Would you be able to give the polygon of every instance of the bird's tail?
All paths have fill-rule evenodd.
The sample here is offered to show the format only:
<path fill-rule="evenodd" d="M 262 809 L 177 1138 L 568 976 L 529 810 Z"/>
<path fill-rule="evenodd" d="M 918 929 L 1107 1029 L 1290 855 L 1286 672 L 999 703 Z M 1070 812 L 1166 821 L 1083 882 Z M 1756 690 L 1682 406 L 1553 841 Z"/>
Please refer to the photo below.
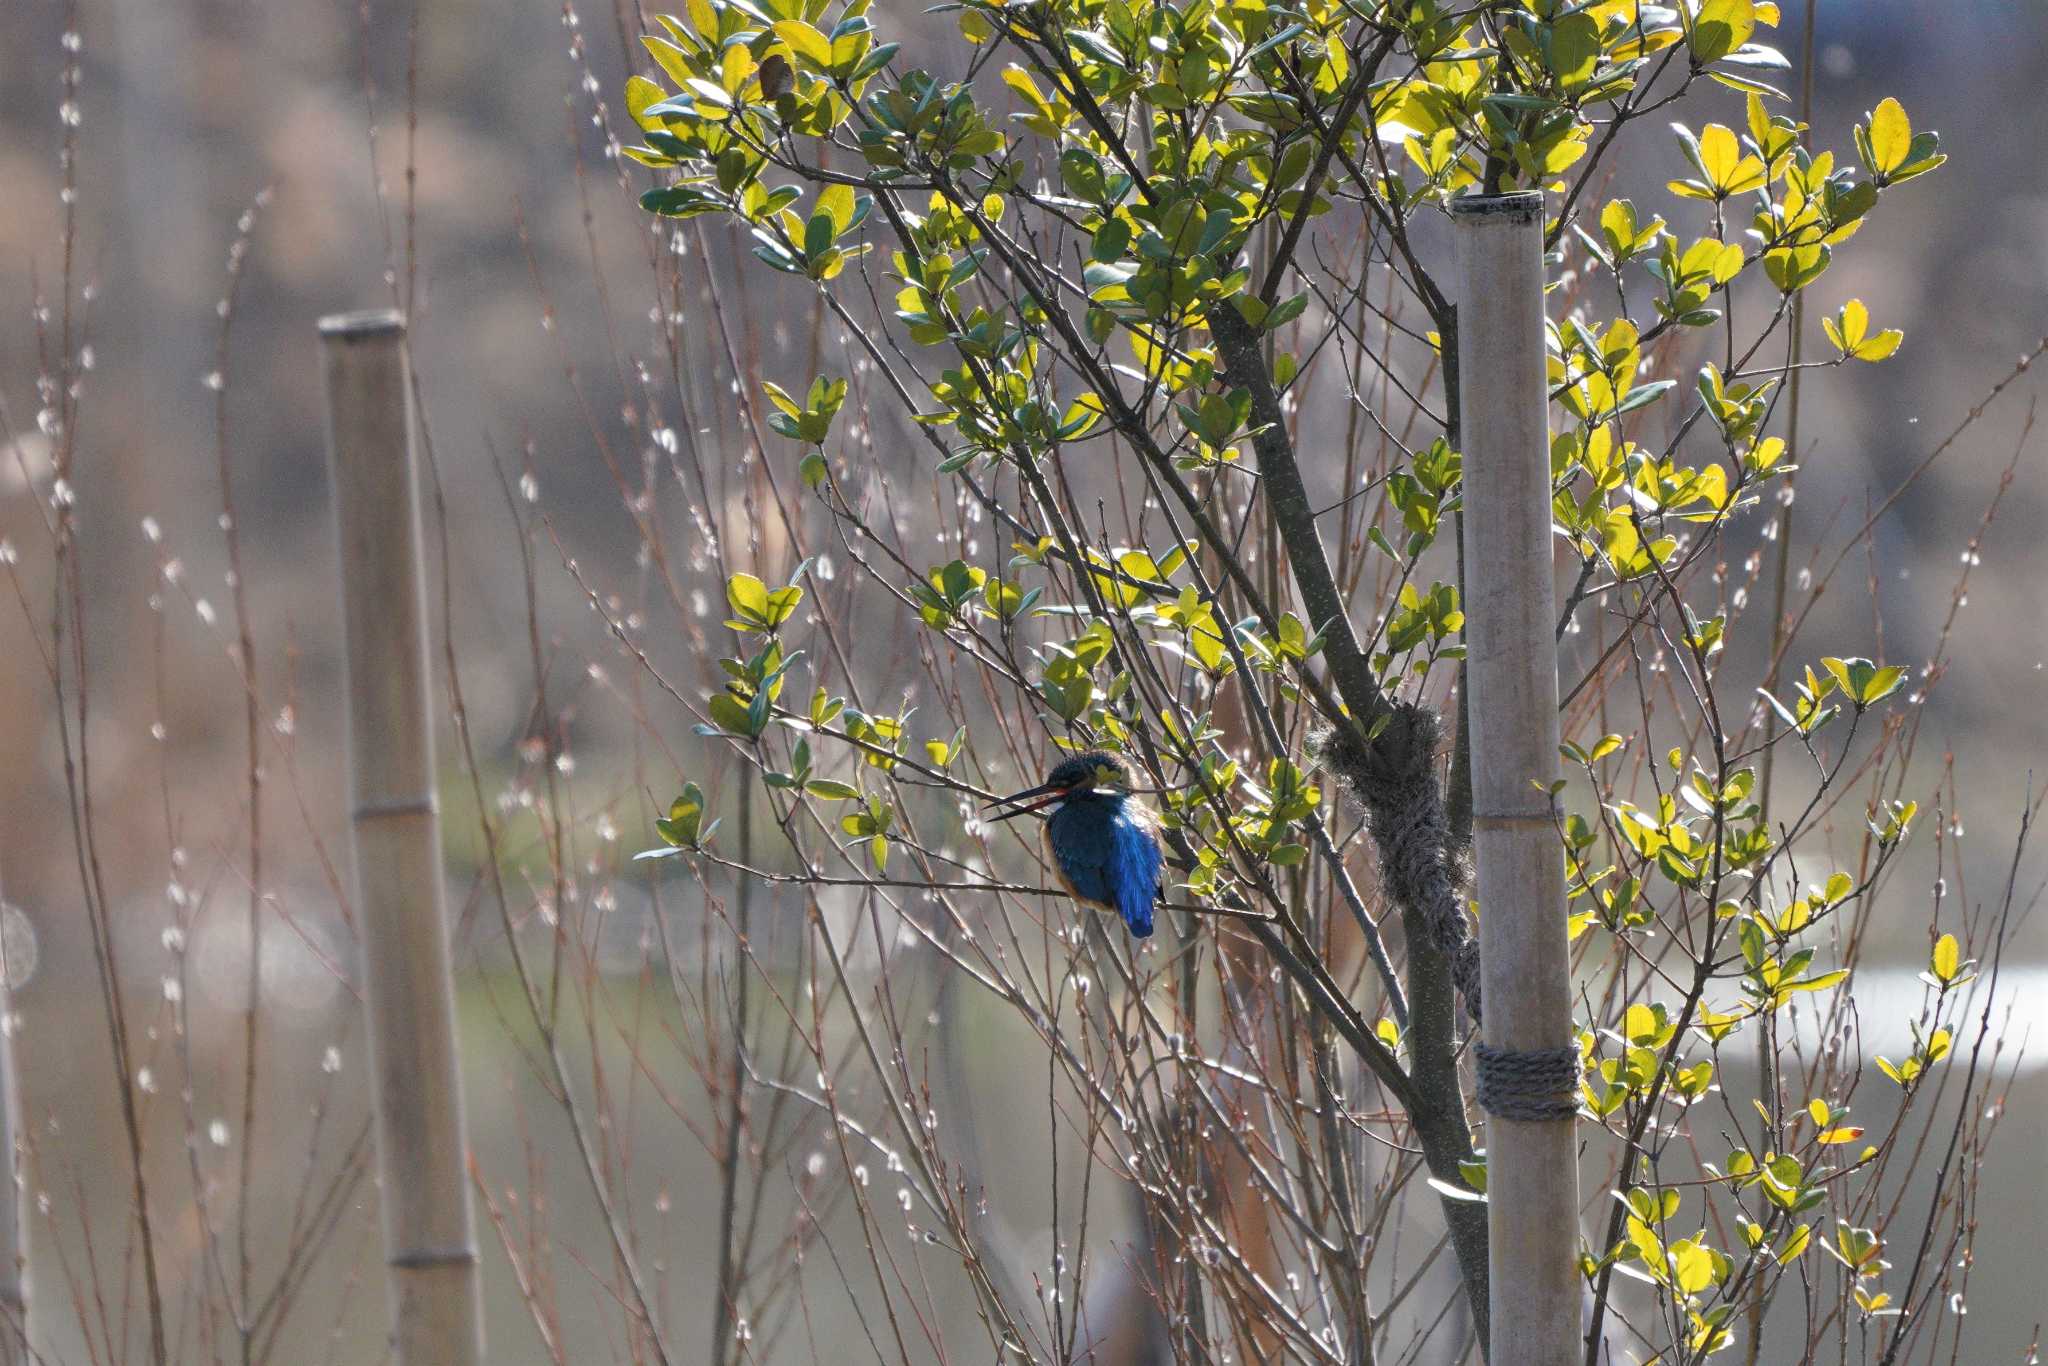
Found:
<path fill-rule="evenodd" d="M 1154 897 L 1157 893 L 1136 889 L 1123 891 L 1119 897 L 1118 909 L 1132 936 L 1136 938 L 1150 937 L 1154 929 Z"/>

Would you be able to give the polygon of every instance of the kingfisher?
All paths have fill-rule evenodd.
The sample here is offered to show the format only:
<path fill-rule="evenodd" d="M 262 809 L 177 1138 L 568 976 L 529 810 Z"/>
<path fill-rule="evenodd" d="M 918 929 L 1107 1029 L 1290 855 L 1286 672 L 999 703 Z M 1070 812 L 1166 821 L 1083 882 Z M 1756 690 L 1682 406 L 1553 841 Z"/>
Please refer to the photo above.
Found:
<path fill-rule="evenodd" d="M 1061 885 L 1081 905 L 1119 914 L 1134 938 L 1150 937 L 1154 928 L 1154 907 L 1160 896 L 1163 861 L 1156 816 L 1131 793 L 1131 769 L 1120 756 L 1093 749 L 1066 759 L 1052 769 L 1043 784 L 1003 797 L 991 806 L 1011 808 L 987 819 L 997 822 L 1052 806 L 1044 825 L 1043 843 Z"/>

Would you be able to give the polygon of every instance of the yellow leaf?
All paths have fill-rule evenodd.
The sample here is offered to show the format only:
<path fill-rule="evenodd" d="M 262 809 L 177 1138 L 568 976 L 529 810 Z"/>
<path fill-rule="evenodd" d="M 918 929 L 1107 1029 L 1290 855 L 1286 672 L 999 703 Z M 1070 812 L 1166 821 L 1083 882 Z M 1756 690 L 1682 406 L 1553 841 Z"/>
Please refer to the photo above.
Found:
<path fill-rule="evenodd" d="M 835 237 L 844 231 L 851 221 L 855 206 L 855 194 L 852 186 L 841 183 L 829 186 L 820 193 L 815 212 L 824 213 L 832 224 Z"/>
<path fill-rule="evenodd" d="M 1853 353 L 1866 335 L 1868 322 L 1867 308 L 1860 299 L 1851 299 L 1843 307 L 1837 320 L 1830 321 L 1826 327 L 1829 336 L 1842 351 Z"/>
<path fill-rule="evenodd" d="M 719 83 L 727 95 L 736 96 L 760 65 L 749 50 L 743 45 L 734 45 L 726 50 L 720 63 Z"/>
<path fill-rule="evenodd" d="M 1603 364 L 1611 369 L 1618 369 L 1624 366 L 1633 369 L 1638 349 L 1639 330 L 1630 320 L 1623 318 L 1610 325 L 1601 336 L 1599 346 Z"/>
<path fill-rule="evenodd" d="M 1934 947 L 1930 966 L 1933 975 L 1944 984 L 1952 982 L 1960 970 L 1960 946 L 1954 934 L 1943 934 Z"/>
<path fill-rule="evenodd" d="M 1743 250 L 1738 243 L 1730 243 L 1723 246 L 1714 258 L 1711 268 L 1712 277 L 1717 284 L 1725 284 L 1739 274 L 1744 263 Z M 1750 157 L 1745 164 L 1761 165 L 1756 158 Z M 1759 170 L 1759 179 L 1757 183 L 1761 183 Z"/>
<path fill-rule="evenodd" d="M 1764 182 L 1765 168 L 1759 157 L 1743 154 L 1735 133 L 1724 125 L 1710 123 L 1701 132 L 1698 139 L 1702 162 L 1710 185 L 1723 196 L 1757 188 Z"/>
<path fill-rule="evenodd" d="M 678 86 L 686 85 L 695 74 L 690 67 L 687 56 L 679 47 L 661 38 L 643 35 L 642 43 L 664 72 Z"/>
<path fill-rule="evenodd" d="M 1671 1258 L 1677 1287 L 1685 1294 L 1698 1294 L 1714 1282 L 1714 1262 L 1711 1252 L 1699 1243 L 1689 1240 L 1682 1240 L 1671 1247 Z"/>
<path fill-rule="evenodd" d="M 1698 140 L 1704 170 L 1710 182 L 1717 185 L 1722 184 L 1740 159 L 1740 147 L 1734 133 L 1724 125 L 1708 124 L 1701 131 Z"/>
<path fill-rule="evenodd" d="M 1782 1264 L 1793 1262 L 1805 1251 L 1811 1240 L 1811 1225 L 1800 1225 L 1792 1234 L 1787 1237 L 1777 1252 L 1777 1259 Z"/>
<path fill-rule="evenodd" d="M 1760 473 L 1773 467 L 1782 459 L 1785 448 L 1784 439 L 1777 437 L 1769 437 L 1754 446 L 1745 459 L 1754 472 Z"/>
<path fill-rule="evenodd" d="M 1873 160 L 1871 170 L 1878 175 L 1888 175 L 1905 165 L 1911 149 L 1912 129 L 1908 116 L 1895 98 L 1887 97 L 1878 106 L 1871 119 L 1868 137 Z"/>
<path fill-rule="evenodd" d="M 1699 1017 L 1700 1026 L 1711 1042 L 1717 1043 L 1731 1032 L 1748 1015 L 1740 1010 L 1720 1013 L 1702 1005 Z"/>
<path fill-rule="evenodd" d="M 777 22 L 774 26 L 775 33 L 801 58 L 820 71 L 830 69 L 832 58 L 831 48 L 826 36 L 811 25 L 800 20 L 791 19 Z"/>
<path fill-rule="evenodd" d="M 1717 462 L 1700 469 L 1697 487 L 1697 497 L 1705 501 L 1718 512 L 1726 507 L 1729 497 L 1726 471 Z"/>
<path fill-rule="evenodd" d="M 1048 110 L 1048 102 L 1028 73 L 1019 67 L 1013 65 L 1004 69 L 1000 79 L 1042 114 Z"/>
<path fill-rule="evenodd" d="M 1868 312 L 1860 299 L 1851 299 L 1842 309 L 1836 318 L 1823 320 L 1824 329 L 1831 340 L 1846 357 L 1874 363 L 1886 359 L 1896 351 L 1903 340 L 1903 333 L 1897 329 L 1886 329 L 1874 335 L 1868 332 Z"/>
<path fill-rule="evenodd" d="M 1659 1024 L 1655 1012 L 1645 1005 L 1638 1003 L 1629 1006 L 1625 1014 L 1624 1035 L 1631 1043 L 1639 1043 L 1654 1039 L 1659 1032 Z"/>
<path fill-rule="evenodd" d="M 1641 540 L 1631 517 L 1622 508 L 1609 508 L 1603 516 L 1601 526 L 1603 549 L 1611 561 L 1626 572 L 1632 570 L 1641 553 Z"/>
<path fill-rule="evenodd" d="M 1756 7 L 1753 0 L 1704 0 L 1695 19 L 1690 41 L 1696 56 L 1703 62 L 1716 61 L 1743 46 L 1748 40 L 1756 25 Z"/>
<path fill-rule="evenodd" d="M 1417 94 L 1430 88 L 1427 82 L 1410 81 L 1391 87 L 1375 100 L 1376 119 L 1383 139 L 1406 132 L 1428 136 L 1443 126 L 1443 122 Z"/>
<path fill-rule="evenodd" d="M 721 27 L 718 14 L 708 0 L 687 0 L 687 6 L 693 26 L 698 34 L 713 47 L 717 46 Z"/>
<path fill-rule="evenodd" d="M 628 79 L 625 89 L 625 99 L 629 115 L 644 129 L 654 129 L 663 126 L 659 118 L 650 119 L 642 116 L 645 109 L 667 98 L 667 92 L 655 82 L 636 74 Z"/>

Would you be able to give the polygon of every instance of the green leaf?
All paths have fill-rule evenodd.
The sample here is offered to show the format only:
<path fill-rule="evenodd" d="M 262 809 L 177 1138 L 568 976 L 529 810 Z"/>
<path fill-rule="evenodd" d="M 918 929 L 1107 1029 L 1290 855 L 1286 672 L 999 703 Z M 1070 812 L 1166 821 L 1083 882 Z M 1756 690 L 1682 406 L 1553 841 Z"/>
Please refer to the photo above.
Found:
<path fill-rule="evenodd" d="M 1850 975 L 1849 969 L 1838 969 L 1813 977 L 1779 984 L 1780 995 L 1798 992 L 1816 992 L 1828 989 L 1846 980 Z"/>
<path fill-rule="evenodd" d="M 856 787 L 841 781 L 828 779 L 813 779 L 805 784 L 806 793 L 823 799 L 838 801 L 860 799 L 861 793 Z"/>
<path fill-rule="evenodd" d="M 644 192 L 639 202 L 646 211 L 670 217 L 689 217 L 713 211 L 723 207 L 722 201 L 700 190 L 687 186 L 677 186 Z"/>
<path fill-rule="evenodd" d="M 699 847 L 711 831 L 703 826 L 704 796 L 700 787 L 694 783 L 686 783 L 678 797 L 673 801 L 665 818 L 658 818 L 655 823 L 657 831 L 668 845 L 675 849 L 691 849 Z"/>
<path fill-rule="evenodd" d="M 1104 35 L 1088 30 L 1075 29 L 1067 32 L 1068 41 L 1086 57 L 1121 70 L 1128 70 L 1129 66 L 1124 58 Z"/>
<path fill-rule="evenodd" d="M 722 730 L 729 734 L 746 738 L 757 738 L 766 725 L 757 723 L 752 707 L 729 692 L 720 691 L 708 699 L 707 710 L 713 722 Z M 766 694 L 762 693 L 756 697 L 765 702 Z"/>
<path fill-rule="evenodd" d="M 1267 313 L 1263 321 L 1264 330 L 1273 331 L 1302 315 L 1306 310 L 1310 296 L 1304 291 L 1278 303 Z"/>
<path fill-rule="evenodd" d="M 1822 660 L 1823 665 L 1859 713 L 1882 700 L 1900 687 L 1904 677 L 1904 669 L 1898 666 L 1879 666 L 1866 658 L 1828 658 Z"/>
<path fill-rule="evenodd" d="M 1677 381 L 1666 379 L 1637 385 L 1611 412 L 1603 415 L 1609 418 L 1619 417 L 1642 408 L 1655 401 L 1665 393 L 1676 386 Z"/>

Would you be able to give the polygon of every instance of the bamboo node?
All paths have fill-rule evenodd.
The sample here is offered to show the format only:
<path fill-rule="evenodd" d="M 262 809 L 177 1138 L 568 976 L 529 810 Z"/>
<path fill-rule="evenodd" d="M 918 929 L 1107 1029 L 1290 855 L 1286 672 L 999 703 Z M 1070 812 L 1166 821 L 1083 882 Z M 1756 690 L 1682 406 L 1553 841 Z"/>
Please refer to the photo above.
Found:
<path fill-rule="evenodd" d="M 1543 808 L 1518 811 L 1475 811 L 1472 818 L 1475 827 L 1497 828 L 1525 825 L 1538 825 L 1548 828 L 1556 823 L 1556 809 L 1553 803 Z"/>
<path fill-rule="evenodd" d="M 415 796 L 383 799 L 357 803 L 352 809 L 352 820 L 359 821 L 423 814 L 432 814 L 438 812 L 438 801 L 433 793 Z"/>
<path fill-rule="evenodd" d="M 480 1261 L 480 1253 L 474 1244 L 466 1244 L 439 1248 L 424 1248 L 407 1250 L 394 1253 L 387 1258 L 387 1266 L 400 1269 L 422 1269 L 451 1265 L 471 1265 Z"/>

